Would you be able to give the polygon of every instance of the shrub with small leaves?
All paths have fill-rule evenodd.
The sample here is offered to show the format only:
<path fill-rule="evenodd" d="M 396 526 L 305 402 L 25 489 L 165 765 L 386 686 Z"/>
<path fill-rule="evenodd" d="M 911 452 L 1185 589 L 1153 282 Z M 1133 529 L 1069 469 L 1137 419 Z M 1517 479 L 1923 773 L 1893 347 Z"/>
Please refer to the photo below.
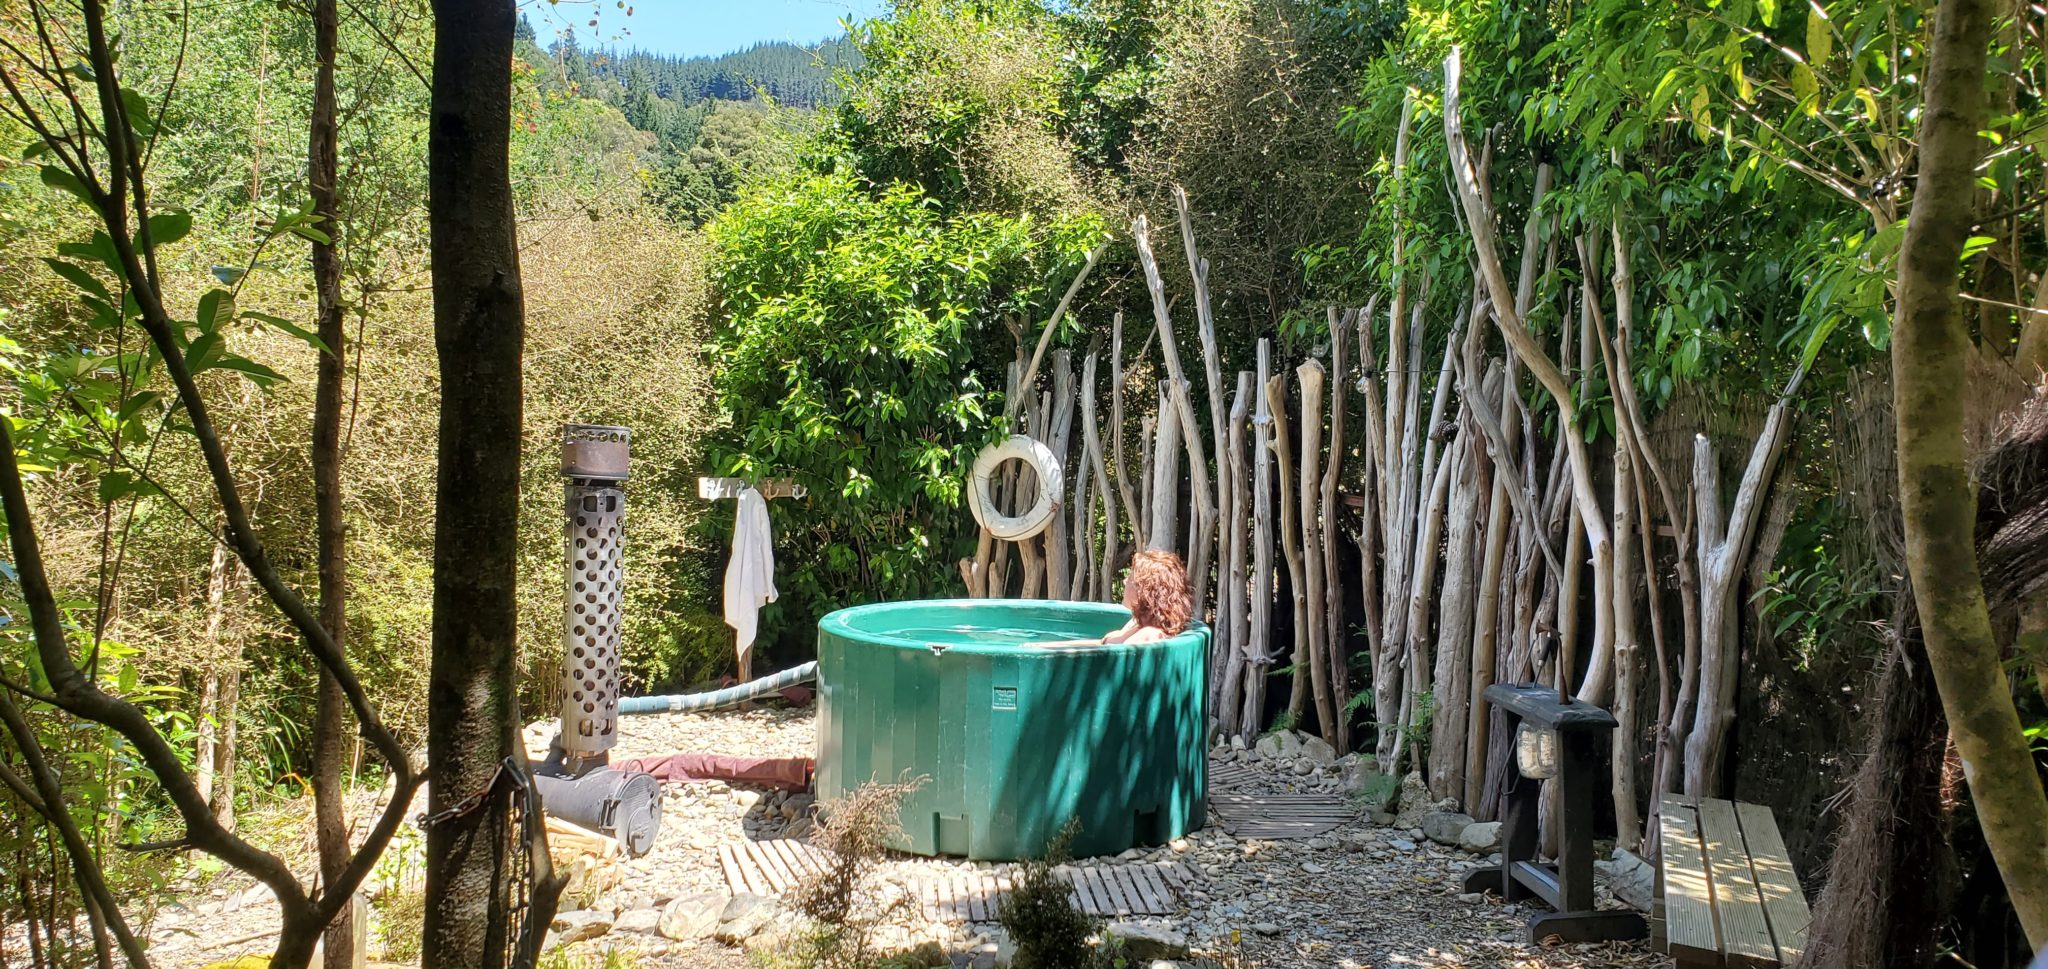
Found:
<path fill-rule="evenodd" d="M 1099 948 L 1090 941 L 1102 929 L 1101 921 L 1082 912 L 1074 903 L 1074 889 L 1055 875 L 1055 868 L 1070 860 L 1070 846 L 1080 830 L 1078 822 L 1070 820 L 1048 845 L 1044 857 L 1026 862 L 1015 886 L 1000 907 L 998 919 L 1016 947 L 1010 964 L 1015 969 L 1116 969 L 1127 961 L 1120 956 L 1121 948 L 1113 938 L 1106 938 Z"/>

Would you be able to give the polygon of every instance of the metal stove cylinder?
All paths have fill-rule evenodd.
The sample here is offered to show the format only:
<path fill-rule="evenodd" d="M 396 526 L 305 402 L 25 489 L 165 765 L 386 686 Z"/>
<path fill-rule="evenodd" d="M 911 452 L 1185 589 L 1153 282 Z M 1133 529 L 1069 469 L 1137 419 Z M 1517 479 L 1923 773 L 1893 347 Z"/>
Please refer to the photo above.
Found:
<path fill-rule="evenodd" d="M 601 762 L 616 742 L 619 692 L 618 653 L 621 620 L 623 484 L 628 475 L 629 430 L 622 427 L 570 424 L 563 427 L 561 474 L 565 479 L 565 602 L 560 747 L 570 762 Z"/>

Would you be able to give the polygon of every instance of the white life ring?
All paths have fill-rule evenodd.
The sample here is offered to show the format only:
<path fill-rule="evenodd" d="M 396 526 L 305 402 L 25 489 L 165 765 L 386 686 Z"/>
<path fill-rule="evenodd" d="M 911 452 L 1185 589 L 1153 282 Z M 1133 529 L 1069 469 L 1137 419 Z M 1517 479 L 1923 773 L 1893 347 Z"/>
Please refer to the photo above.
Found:
<path fill-rule="evenodd" d="M 1047 446 L 1025 435 L 1014 435 L 1001 442 L 984 448 L 976 458 L 971 473 L 972 511 L 976 520 L 996 538 L 1011 541 L 1026 539 L 1039 534 L 1049 526 L 1061 500 L 1063 479 L 1060 461 Z M 995 505 L 991 481 L 998 466 L 1009 460 L 1023 460 L 1030 464 L 1038 479 L 1038 492 L 1035 502 L 1027 511 L 1015 516 L 1005 515 Z"/>

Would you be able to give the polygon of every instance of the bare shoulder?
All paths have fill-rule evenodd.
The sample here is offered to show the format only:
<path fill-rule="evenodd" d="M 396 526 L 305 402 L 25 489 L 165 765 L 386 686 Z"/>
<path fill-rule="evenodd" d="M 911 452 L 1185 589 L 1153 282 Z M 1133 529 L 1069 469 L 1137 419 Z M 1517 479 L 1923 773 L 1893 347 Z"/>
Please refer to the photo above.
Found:
<path fill-rule="evenodd" d="M 1127 644 L 1139 644 L 1163 641 L 1168 638 L 1159 627 L 1147 626 L 1137 630 L 1122 641 Z"/>

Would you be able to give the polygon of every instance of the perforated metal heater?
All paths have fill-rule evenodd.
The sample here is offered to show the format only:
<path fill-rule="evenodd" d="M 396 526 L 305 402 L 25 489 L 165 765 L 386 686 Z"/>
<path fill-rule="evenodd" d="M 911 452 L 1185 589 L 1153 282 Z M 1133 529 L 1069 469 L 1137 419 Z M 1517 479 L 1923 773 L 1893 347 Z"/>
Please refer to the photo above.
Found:
<path fill-rule="evenodd" d="M 578 776 L 591 767 L 603 764 L 617 739 L 619 642 L 621 617 L 623 485 L 628 476 L 629 430 L 622 427 L 570 424 L 563 427 L 561 473 L 565 479 L 565 583 L 564 662 L 561 683 L 561 751 L 569 776 Z"/>

